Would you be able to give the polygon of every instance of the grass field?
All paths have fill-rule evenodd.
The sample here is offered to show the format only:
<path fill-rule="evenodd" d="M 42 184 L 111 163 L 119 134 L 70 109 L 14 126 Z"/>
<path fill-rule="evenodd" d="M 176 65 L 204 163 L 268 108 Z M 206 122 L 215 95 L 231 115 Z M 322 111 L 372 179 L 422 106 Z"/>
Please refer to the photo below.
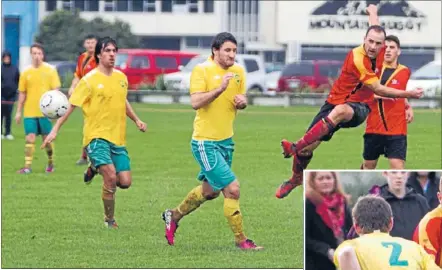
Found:
<path fill-rule="evenodd" d="M 297 139 L 302 135 L 318 108 L 299 107 L 289 108 L 269 108 L 251 107 L 240 114 L 236 122 L 236 147 L 233 168 L 241 183 L 241 205 L 246 233 L 252 239 L 266 248 L 261 252 L 241 252 L 234 247 L 231 233 L 224 218 L 222 198 L 208 202 L 195 212 L 183 219 L 176 238 L 176 246 L 170 248 L 164 240 L 164 225 L 159 216 L 164 209 L 176 206 L 193 186 L 199 183 L 194 179 L 199 169 L 190 152 L 190 140 L 194 112 L 188 106 L 174 105 L 135 105 L 136 112 L 148 123 L 149 131 L 145 134 L 138 132 L 131 122 L 128 126 L 128 148 L 132 163 L 133 185 L 129 190 L 117 190 L 116 217 L 120 228 L 116 230 L 104 230 L 102 219 L 101 180 L 98 176 L 90 186 L 84 185 L 82 179 L 83 168 L 74 165 L 80 153 L 82 118 L 79 112 L 75 113 L 63 128 L 56 141 L 56 172 L 49 176 L 44 173 L 46 158 L 44 151 L 36 149 L 32 174 L 22 176 L 15 173 L 23 164 L 24 137 L 22 126 L 12 126 L 16 141 L 2 141 L 2 268 L 293 268 L 302 267 L 303 225 L 303 210 L 302 189 L 296 190 L 285 200 L 277 200 L 274 196 L 275 189 L 290 173 L 291 161 L 282 158 L 279 142 L 282 138 Z M 441 139 L 440 110 L 415 110 L 415 122 L 410 127 L 408 168 L 441 168 Z M 361 161 L 363 127 L 350 130 L 342 130 L 336 134 L 332 141 L 320 146 L 309 168 L 358 169 Z M 380 164 L 381 168 L 387 168 L 384 159 Z"/>

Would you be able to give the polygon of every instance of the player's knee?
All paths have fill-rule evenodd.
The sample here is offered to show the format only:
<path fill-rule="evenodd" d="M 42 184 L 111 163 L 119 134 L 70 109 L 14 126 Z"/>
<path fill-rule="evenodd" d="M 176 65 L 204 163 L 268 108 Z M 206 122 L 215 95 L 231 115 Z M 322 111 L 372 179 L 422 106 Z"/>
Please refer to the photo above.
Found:
<path fill-rule="evenodd" d="M 364 161 L 363 168 L 364 169 L 370 169 L 368 170 L 376 169 L 377 163 L 377 161 Z"/>
<path fill-rule="evenodd" d="M 398 169 L 396 170 L 404 169 L 405 167 L 404 161 L 403 160 L 395 159 L 390 159 L 389 161 L 390 165 L 390 169 Z"/>
<path fill-rule="evenodd" d="M 131 182 L 124 182 L 126 183 L 117 182 L 117 186 L 121 189 L 127 189 L 131 186 Z"/>
<path fill-rule="evenodd" d="M 238 181 L 234 181 L 224 190 L 224 194 L 226 198 L 229 198 L 238 200 L 240 197 L 240 188 L 239 183 Z"/>
<path fill-rule="evenodd" d="M 212 200 L 217 198 L 219 196 L 219 192 L 211 191 L 213 192 L 205 192 L 203 193 L 203 197 L 208 200 Z"/>
<path fill-rule="evenodd" d="M 26 135 L 25 139 L 27 144 L 28 143 L 34 144 L 36 139 L 36 135 L 34 134 L 29 134 L 27 135 Z"/>
<path fill-rule="evenodd" d="M 342 104 L 335 107 L 335 112 L 338 118 L 343 120 L 347 119 L 351 119 L 353 115 L 353 110 L 350 106 L 346 104 Z"/>

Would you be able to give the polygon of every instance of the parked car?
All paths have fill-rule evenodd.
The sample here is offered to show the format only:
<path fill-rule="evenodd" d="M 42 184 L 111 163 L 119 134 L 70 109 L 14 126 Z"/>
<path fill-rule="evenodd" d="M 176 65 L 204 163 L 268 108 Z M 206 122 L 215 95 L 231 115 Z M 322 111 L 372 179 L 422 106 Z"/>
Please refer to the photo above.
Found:
<path fill-rule="evenodd" d="M 60 80 L 62 83 L 62 87 L 70 87 L 73 77 L 74 79 L 74 75 L 76 68 L 76 62 L 68 61 L 52 61 L 47 63 L 55 67 L 59 75 Z"/>
<path fill-rule="evenodd" d="M 342 65 L 342 61 L 328 60 L 313 60 L 309 61 L 300 61 L 291 63 L 285 66 L 278 81 L 278 85 L 277 92 L 285 92 L 298 91 L 304 88 L 309 88 L 316 92 L 322 92 L 326 91 L 330 88 L 332 83 L 339 75 Z"/>
<path fill-rule="evenodd" d="M 278 89 L 278 82 L 281 75 L 281 71 L 273 71 L 267 74 L 266 75 L 266 88 L 268 93 L 275 94 L 277 89 Z"/>
<path fill-rule="evenodd" d="M 266 92 L 265 81 L 265 74 L 266 76 L 265 67 L 262 58 L 259 56 L 255 55 L 237 54 L 235 60 L 236 62 L 244 67 L 246 72 L 246 87 L 247 91 L 253 89 L 262 92 Z M 184 91 L 188 91 L 190 86 L 190 79 L 191 73 L 194 67 L 199 64 L 207 60 L 209 56 L 207 55 L 202 55 L 193 58 L 187 65 L 182 68 L 180 72 L 171 73 L 164 76 L 164 82 L 167 89 L 172 90 Z"/>
<path fill-rule="evenodd" d="M 115 67 L 125 73 L 128 78 L 129 89 L 138 89 L 143 84 L 149 84 L 151 85 L 155 83 L 158 76 L 179 71 L 179 66 L 184 66 L 194 57 L 199 54 L 180 51 L 162 50 L 138 49 L 119 49 L 116 60 Z"/>
<path fill-rule="evenodd" d="M 442 78 L 441 71 L 441 60 L 437 60 L 429 63 L 423 66 L 414 72 L 412 74 L 408 82 L 407 86 L 407 90 L 410 90 L 418 88 L 424 88 L 424 96 L 431 97 L 437 96 L 441 97 L 441 87 L 442 81 L 441 83 Z"/>

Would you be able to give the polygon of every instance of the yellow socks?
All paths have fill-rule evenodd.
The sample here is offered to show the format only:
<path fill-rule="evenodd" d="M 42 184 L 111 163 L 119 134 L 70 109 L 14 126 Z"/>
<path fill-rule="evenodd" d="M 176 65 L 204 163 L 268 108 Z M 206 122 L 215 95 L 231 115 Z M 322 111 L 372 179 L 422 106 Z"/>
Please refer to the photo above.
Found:
<path fill-rule="evenodd" d="M 196 209 L 203 203 L 207 200 L 203 195 L 202 190 L 202 185 L 196 187 L 189 192 L 186 197 L 178 206 L 175 210 L 183 216 L 187 215 Z"/>
<path fill-rule="evenodd" d="M 26 143 L 25 146 L 25 168 L 31 168 L 33 158 L 33 154 L 35 150 L 35 145 L 32 143 Z"/>
<path fill-rule="evenodd" d="M 106 221 L 113 220 L 114 218 L 115 201 L 115 197 L 116 187 L 110 188 L 107 187 L 103 185 L 102 190 L 102 197 L 104 208 L 104 212 Z"/>
<path fill-rule="evenodd" d="M 54 149 L 54 145 L 53 143 L 49 143 L 46 147 L 46 150 L 48 158 L 48 166 L 53 165 L 53 157 Z"/>
<path fill-rule="evenodd" d="M 224 198 L 224 215 L 225 215 L 232 230 L 234 234 L 235 240 L 236 243 L 240 243 L 246 240 L 248 238 L 244 235 L 243 230 L 243 226 L 242 215 L 240 211 L 239 202 L 239 200 L 232 199 L 228 198 Z"/>

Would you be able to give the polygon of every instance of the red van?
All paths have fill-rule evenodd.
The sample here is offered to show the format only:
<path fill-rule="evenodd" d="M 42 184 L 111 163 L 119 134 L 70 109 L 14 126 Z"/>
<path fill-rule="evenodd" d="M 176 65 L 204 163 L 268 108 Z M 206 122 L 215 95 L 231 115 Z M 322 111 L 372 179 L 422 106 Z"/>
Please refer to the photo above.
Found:
<path fill-rule="evenodd" d="M 115 67 L 125 73 L 128 78 L 129 85 L 129 89 L 138 89 L 141 84 L 151 84 L 155 83 L 156 78 L 158 75 L 171 73 L 179 71 L 179 67 L 187 64 L 194 56 L 198 55 L 197 53 L 193 53 L 178 51 L 161 50 L 141 49 L 119 49 L 116 60 Z"/>
<path fill-rule="evenodd" d="M 315 91 L 321 91 L 330 88 L 330 79 L 335 80 L 339 75 L 342 65 L 342 61 L 328 60 L 311 60 L 307 61 L 301 61 L 290 63 L 284 67 L 279 78 L 277 92 L 292 92 L 302 88 L 307 87 Z"/>

